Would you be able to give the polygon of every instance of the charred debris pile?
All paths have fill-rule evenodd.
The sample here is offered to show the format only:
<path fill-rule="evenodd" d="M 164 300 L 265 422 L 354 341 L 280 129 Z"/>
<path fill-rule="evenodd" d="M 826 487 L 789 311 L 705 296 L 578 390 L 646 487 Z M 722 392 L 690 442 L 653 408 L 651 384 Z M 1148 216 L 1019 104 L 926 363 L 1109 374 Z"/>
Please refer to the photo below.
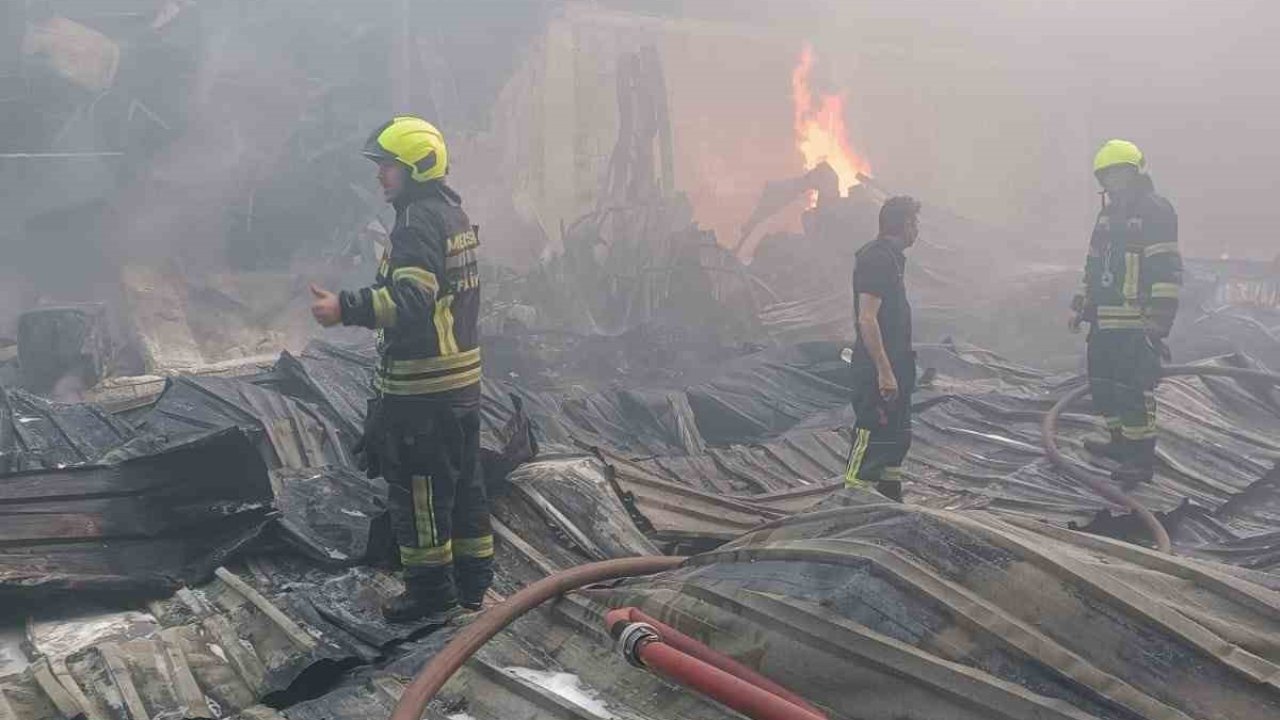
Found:
<path fill-rule="evenodd" d="M 348 287 L 366 282 L 385 238 L 386 209 L 367 184 L 368 168 L 354 150 L 394 105 L 412 106 L 447 128 L 459 155 L 457 183 L 483 226 L 486 354 L 493 374 L 541 389 L 582 382 L 675 385 L 704 379 L 707 370 L 763 348 L 852 337 L 848 275 L 857 246 L 875 234 L 875 206 L 895 191 L 864 175 L 844 189 L 824 163 L 797 177 L 758 177 L 759 200 L 738 238 L 718 237 L 694 221 L 695 211 L 678 186 L 669 71 L 663 65 L 659 36 L 591 55 L 608 63 L 607 91 L 589 97 L 611 117 L 590 130 L 600 161 L 571 189 L 585 200 L 559 216 L 544 216 L 512 176 L 532 173 L 550 144 L 494 149 L 508 114 L 525 124 L 527 112 L 503 85 L 539 39 L 548 3 L 524 3 L 499 29 L 512 41 L 482 60 L 454 50 L 482 35 L 468 12 L 439 8 L 431 19 L 440 36 L 406 38 L 395 29 L 417 19 L 411 4 L 386 12 L 364 3 L 287 1 L 264 4 L 58 0 L 44 3 L 4 2 L 0 65 L 5 133 L 0 139 L 0 210 L 8 221 L 0 231 L 0 379 L 61 400 L 150 399 L 168 374 L 230 375 L 268 369 L 282 349 L 303 347 L 310 334 L 306 282 Z M 972 342 L 1027 365 L 1061 371 L 1075 367 L 1080 348 L 1045 318 L 1059 316 L 1079 268 L 1009 263 L 1019 240 L 925 199 L 923 244 L 912 255 L 909 273 L 922 339 Z M 1277 268 L 1243 262 L 1192 262 L 1173 350 L 1180 361 L 1240 351 L 1277 366 Z M 809 195 L 812 204 L 795 232 L 765 232 L 768 219 Z M 570 12 L 558 28 L 631 27 L 627 18 Z M 558 89 L 536 74 L 515 76 L 538 92 Z"/>
<path fill-rule="evenodd" d="M 505 37 L 481 56 L 463 49 L 493 30 L 462 4 L 444 7 L 294 0 L 260 3 L 124 0 L 4 1 L 0 8 L 0 256 L 0 361 L 11 361 L 23 334 L 29 376 L 21 382 L 39 393 L 72 399 L 104 377 L 164 373 L 256 359 L 268 366 L 283 347 L 302 347 L 310 330 L 302 277 L 336 286 L 366 280 L 376 262 L 377 242 L 385 240 L 386 208 L 372 188 L 366 162 L 355 151 L 395 105 L 412 106 L 437 119 L 460 139 L 483 131 L 496 96 L 549 3 L 515 3 L 496 22 Z M 416 83 L 414 77 L 467 74 L 465 93 L 454 82 Z M 69 330 L 61 346 L 51 347 L 47 331 L 55 325 Z M 407 38 L 397 29 L 420 22 L 433 30 Z M 43 308 L 47 315 L 23 323 L 21 312 Z"/>
<path fill-rule="evenodd" d="M 908 465 L 908 505 L 892 505 L 873 493 L 838 490 L 851 424 L 838 343 L 816 341 L 743 355 L 687 386 L 528 388 L 508 376 L 484 379 L 486 476 L 494 496 L 499 561 L 494 601 L 549 573 L 589 561 L 658 553 L 701 554 L 679 571 L 568 596 L 505 630 L 448 686 L 431 712 L 487 719 L 531 712 L 671 718 L 724 716 L 723 711 L 629 667 L 613 650 L 600 618 L 606 607 L 637 606 L 792 688 L 838 717 L 852 717 L 846 681 L 859 677 L 857 697 L 891 715 L 1014 718 L 1069 706 L 1086 717 L 1159 717 L 1162 709 L 1232 708 L 1249 718 L 1275 709 L 1278 693 L 1260 678 L 1280 661 L 1260 638 L 1275 630 L 1280 416 L 1272 391 L 1222 379 L 1175 379 L 1161 386 L 1162 401 L 1179 408 L 1165 422 L 1160 472 L 1141 497 L 1168 526 L 1180 558 L 1153 554 L 1139 525 L 1048 464 L 1039 446 L 1039 417 L 1074 380 L 1020 366 L 973 346 L 947 342 L 919 349 L 931 375 L 917 398 L 919 446 Z M 385 485 L 354 468 L 347 448 L 361 424 L 374 356 L 371 347 L 316 343 L 252 376 L 174 376 L 148 405 L 113 413 L 91 404 L 58 404 L 9 388 L 0 405 L 0 596 L 22 618 L 21 650 L 0 675 L 0 691 L 15 717 L 368 717 L 388 714 L 407 681 L 458 629 L 385 624 L 378 603 L 399 591 L 385 520 Z M 1097 424 L 1083 409 L 1064 415 L 1059 443 L 1081 459 L 1080 439 Z M 1240 354 L 1206 362 L 1247 364 Z"/>
<path fill-rule="evenodd" d="M 612 650 L 600 619 L 605 607 L 636 606 L 786 685 L 837 717 L 1075 718 L 1266 717 L 1279 713 L 1280 633 L 1280 398 L 1274 389 L 1221 378 L 1175 378 L 1163 383 L 1160 469 L 1138 495 L 1167 526 L 1179 558 L 1151 553 L 1138 520 L 1055 469 L 1042 452 L 1039 418 L 1074 386 L 1074 347 L 1054 323 L 1079 276 L 1076 267 L 1007 271 L 982 253 L 993 230 L 931 206 L 909 272 L 921 337 L 915 449 L 906 467 L 907 505 L 840 488 L 852 423 L 842 348 L 852 336 L 848 275 L 857 238 L 871 238 L 883 188 L 866 176 L 850 193 L 818 194 L 799 231 L 768 234 L 750 264 L 701 226 L 671 180 L 671 134 L 656 54 L 640 51 L 620 61 L 619 132 L 595 207 L 562 227 L 560 250 L 519 271 L 497 261 L 484 268 L 484 452 L 499 551 L 494 601 L 545 575 L 592 560 L 661 553 L 696 555 L 681 570 L 570 595 L 510 627 L 473 659 L 428 712 L 428 718 L 585 717 L 730 717 L 725 710 L 632 669 Z M 357 468 L 349 450 L 361 429 L 376 355 L 368 337 L 302 343 L 272 323 L 304 311 L 294 254 L 326 258 L 306 272 L 355 283 L 367 277 L 380 233 L 375 204 L 341 170 L 382 101 L 346 62 L 387 32 L 356 3 L 336 3 L 314 30 L 334 41 L 261 70 L 340 77 L 314 96 L 271 98 L 307 121 L 285 129 L 268 123 L 241 138 L 255 164 L 288 147 L 279 186 L 242 199 L 235 223 L 215 222 L 227 272 L 197 274 L 153 259 L 152 248 L 110 244 L 166 221 L 111 189 L 122 176 L 154 189 L 152 170 L 185 163 L 179 140 L 204 132 L 187 94 L 211 47 L 192 40 L 219 12 L 205 3 L 120 3 L 108 29 L 91 3 L 59 2 L 35 17 L 22 2 L 1 5 L 24 34 L 0 75 L 27 94 L 25 136 L 5 136 L 6 152 L 66 152 L 106 174 L 74 173 L 75 203 L 25 208 L 22 233 L 0 232 L 34 278 L 92 285 L 57 266 L 51 239 L 139 210 L 93 249 L 124 296 L 111 306 L 64 303 L 24 313 L 0 348 L 0 600 L 19 642 L 0 644 L 0 716 L 22 718 L 359 718 L 388 715 L 406 682 L 458 629 L 386 624 L 376 608 L 400 589 L 385 513 L 386 484 Z M 1264 264 L 1191 261 L 1173 349 L 1178 361 L 1280 369 L 1280 274 Z M 270 245 L 297 194 L 324 199 L 305 249 Z M 761 183 L 760 218 L 822 186 L 821 171 Z M 1082 406 L 1062 415 L 1059 445 L 1088 463 L 1081 438 L 1102 427 Z M 233 197 L 248 165 L 231 162 L 218 176 L 180 190 L 204 201 Z M 254 9 L 232 26 L 281 23 L 289 3 Z M 175 77 L 171 85 L 132 81 L 159 64 Z M 199 261 L 202 245 L 178 254 Z M 431 103 L 452 91 L 430 87 Z"/>
<path fill-rule="evenodd" d="M 690 223 L 674 200 L 592 214 L 574 225 L 563 258 L 529 275 L 493 272 L 485 338 L 484 445 L 486 479 L 495 498 L 498 565 L 493 602 L 548 574 L 589 561 L 658 553 L 697 554 L 681 571 L 564 597 L 503 631 L 447 686 L 428 716 L 491 719 L 531 713 L 654 718 L 727 717 L 724 710 L 629 667 L 612 649 L 599 618 L 607 607 L 636 606 L 792 688 L 838 717 L 854 717 L 849 692 L 887 716 L 1129 718 L 1226 708 L 1242 717 L 1267 716 L 1279 701 L 1267 677 L 1280 662 L 1264 639 L 1276 631 L 1280 519 L 1280 406 L 1275 389 L 1219 378 L 1171 378 L 1160 387 L 1162 450 L 1157 478 L 1138 493 L 1172 535 L 1177 559 L 1152 553 L 1140 522 L 1051 466 L 1041 449 L 1040 418 L 1079 378 L 1029 367 L 954 338 L 921 344 L 915 449 L 906 467 L 907 506 L 890 505 L 872 493 L 839 489 L 850 440 L 849 378 L 830 304 L 847 313 L 847 301 L 761 300 L 762 285 Z M 14 717 L 354 718 L 387 715 L 409 679 L 458 629 L 388 625 L 377 607 L 400 590 L 385 515 L 385 484 L 355 468 L 349 449 L 362 425 L 376 354 L 364 343 L 311 342 L 302 352 L 152 377 L 105 379 L 85 391 L 100 402 L 56 403 L 9 384 L 0 393 L 0 596 L 25 621 L 0 686 Z M 1264 269 L 1196 263 L 1189 287 L 1202 310 L 1183 335 L 1208 363 L 1261 368 L 1274 359 Z M 604 279 L 600 268 L 669 222 L 662 270 L 628 282 Z M 1070 455 L 1091 463 L 1081 439 L 1101 426 L 1083 406 L 1062 416 L 1058 441 Z M 945 324 L 951 309 L 926 305 L 921 314 Z"/>

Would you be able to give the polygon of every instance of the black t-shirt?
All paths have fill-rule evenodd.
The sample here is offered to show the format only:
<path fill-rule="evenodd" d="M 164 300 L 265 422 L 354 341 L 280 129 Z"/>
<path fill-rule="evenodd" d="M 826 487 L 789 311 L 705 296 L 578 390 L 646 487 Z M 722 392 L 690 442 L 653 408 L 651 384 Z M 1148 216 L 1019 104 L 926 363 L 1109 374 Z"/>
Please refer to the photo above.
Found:
<path fill-rule="evenodd" d="M 860 308 L 860 294 L 876 295 L 882 301 L 877 317 L 886 353 L 891 363 L 898 369 L 899 361 L 909 357 L 912 345 L 911 309 L 906 294 L 904 280 L 905 255 L 886 239 L 878 238 L 860 249 L 856 255 L 853 274 L 854 308 L 855 324 Z M 854 363 L 873 363 L 860 335 L 854 347 Z"/>

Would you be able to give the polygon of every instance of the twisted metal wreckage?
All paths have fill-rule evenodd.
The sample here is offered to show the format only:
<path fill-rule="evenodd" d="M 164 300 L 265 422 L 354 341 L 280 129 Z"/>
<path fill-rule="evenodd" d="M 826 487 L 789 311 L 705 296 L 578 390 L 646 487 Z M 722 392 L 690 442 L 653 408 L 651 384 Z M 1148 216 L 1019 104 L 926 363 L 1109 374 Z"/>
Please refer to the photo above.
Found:
<path fill-rule="evenodd" d="M 1057 718 L 1267 718 L 1280 712 L 1280 398 L 1271 369 L 1280 365 L 1274 271 L 1244 263 L 1191 263 L 1174 353 L 1195 362 L 1174 368 L 1161 386 L 1160 466 L 1153 482 L 1119 496 L 1081 438 L 1101 426 L 1082 403 L 1082 379 L 1038 370 L 953 338 L 962 333 L 1004 347 L 985 315 L 1046 314 L 1043 288 L 1074 282 L 1074 272 L 1052 273 L 956 308 L 954 286 L 967 261 L 945 245 L 926 245 L 913 261 L 923 334 L 942 340 L 918 347 L 922 368 L 906 505 L 840 486 L 852 420 L 841 348 L 851 303 L 828 288 L 844 287 L 852 249 L 831 223 L 859 233 L 875 204 L 857 194 L 817 208 L 805 235 L 767 238 L 750 273 L 693 222 L 686 203 L 671 191 L 665 124 L 653 56 L 629 54 L 619 75 L 621 134 L 599 208 L 565 229 L 563 256 L 527 274 L 489 270 L 484 424 L 485 470 L 495 501 L 498 570 L 490 608 L 466 625 L 388 625 L 377 607 L 399 591 L 384 517 L 386 485 L 356 469 L 348 449 L 361 429 L 375 355 L 370 345 L 312 342 L 304 351 L 146 378 L 109 379 L 85 390 L 95 403 L 57 403 L 0 382 L 0 604 L 23 617 L 19 658 L 0 652 L 0 718 L 288 718 L 717 718 L 748 717 Z M 92 309 L 35 318 L 31 328 L 74 326 L 78 351 L 100 345 Z M 955 218 L 929 217 L 941 239 L 978 232 Z M 1048 342 L 1034 334 L 1008 347 L 1022 355 Z M 787 275 L 816 256 L 823 267 L 805 276 Z M 61 370 L 35 378 L 44 393 L 64 374 Z"/>
<path fill-rule="evenodd" d="M 114 415 L 91 405 L 58 405 L 13 389 L 4 393 L 0 588 L 9 604 L 91 594 L 133 609 L 108 619 L 30 622 L 25 632 L 31 666 L 2 680 L 0 692 L 12 717 L 351 717 L 389 714 L 401 696 L 426 701 L 412 675 L 451 656 L 460 670 L 452 680 L 435 672 L 428 716 L 733 717 L 730 711 L 629 666 L 611 650 L 605 610 L 634 607 L 666 643 L 678 638 L 790 692 L 826 717 L 1267 717 L 1277 709 L 1277 552 L 1280 422 L 1272 376 L 1236 355 L 1199 362 L 1164 381 L 1161 472 L 1132 497 L 1169 534 L 1173 556 L 1151 550 L 1139 513 L 1115 514 L 1079 475 L 1103 471 L 1042 448 L 1041 420 L 1062 395 L 1078 396 L 1079 380 L 1046 375 L 954 341 L 920 348 L 931 377 L 915 400 L 918 420 L 908 505 L 888 504 L 872 493 L 836 489 L 848 442 L 849 413 L 838 343 L 815 341 L 744 354 L 694 385 L 532 390 L 508 379 L 485 379 L 487 468 L 496 497 L 500 556 L 497 595 L 527 597 L 519 588 L 571 589 L 557 577 L 583 564 L 625 560 L 623 575 L 659 574 L 587 587 L 513 620 L 501 604 L 466 628 L 389 627 L 377 613 L 379 600 L 397 591 L 379 521 L 386 488 L 356 471 L 345 449 L 359 428 L 373 360 L 371 349 L 315 343 L 257 376 L 171 378 L 155 403 Z M 1069 397 L 1053 412 L 1058 446 L 1075 458 L 1094 420 Z M 441 649 L 454 637 L 479 651 L 470 657 Z"/>

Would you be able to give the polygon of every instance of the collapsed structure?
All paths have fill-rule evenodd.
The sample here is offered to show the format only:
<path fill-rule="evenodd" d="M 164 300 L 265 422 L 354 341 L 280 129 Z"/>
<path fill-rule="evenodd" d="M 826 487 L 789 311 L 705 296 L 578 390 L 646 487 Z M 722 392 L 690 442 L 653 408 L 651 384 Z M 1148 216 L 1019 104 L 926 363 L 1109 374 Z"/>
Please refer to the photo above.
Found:
<path fill-rule="evenodd" d="M 1277 621 L 1276 460 L 1280 423 L 1273 390 L 1226 379 L 1173 379 L 1163 384 L 1165 454 L 1157 481 L 1138 496 L 1164 519 L 1180 558 L 1145 550 L 1142 527 L 1051 466 L 1040 449 L 1039 418 L 1070 383 L 952 342 L 921 350 L 932 379 L 917 397 L 919 448 L 909 464 L 908 507 L 835 488 L 847 448 L 848 411 L 837 344 L 814 342 L 741 356 L 704 380 L 679 389 L 642 386 L 538 391 L 497 377 L 485 380 L 486 467 L 497 501 L 498 593 L 508 595 L 538 577 L 588 561 L 665 552 L 702 553 L 676 572 L 572 595 L 516 624 L 478 655 L 444 692 L 430 716 L 508 717 L 521 711 L 597 717 L 718 717 L 721 712 L 632 668 L 613 655 L 601 617 L 607 606 L 636 606 L 756 669 L 838 717 L 872 716 L 1077 717 L 1265 717 L 1277 707 L 1276 654 L 1266 639 Z M 0 688 L 15 717 L 255 717 L 368 716 L 389 712 L 405 681 L 455 631 L 386 625 L 377 604 L 397 591 L 380 522 L 386 488 L 354 470 L 344 448 L 360 425 L 373 357 L 370 350 L 315 344 L 257 377 L 172 379 L 153 406 L 117 417 L 88 406 L 50 404 L 16 390 L 5 391 L 4 566 L 0 578 L 7 604 L 89 592 L 136 609 L 115 618 L 47 623 L 36 610 L 24 634 L 32 664 Z M 1074 454 L 1094 419 L 1070 412 L 1059 440 Z"/>
<path fill-rule="evenodd" d="M 885 191 L 865 174 L 853 190 L 776 177 L 780 203 L 759 183 L 761 219 L 780 208 L 801 211 L 801 229 L 765 228 L 747 266 L 730 242 L 698 223 L 677 179 L 664 66 L 653 50 L 623 48 L 612 79 L 563 68 L 574 35 L 577 21 L 621 35 L 614 16 L 557 19 L 539 59 L 587 85 L 584 97 L 612 84 L 617 130 L 592 202 L 582 200 L 591 172 L 547 166 L 523 185 L 520 219 L 561 250 L 526 270 L 495 263 L 485 269 L 484 457 L 499 550 L 494 602 L 539 579 L 590 561 L 663 554 L 692 556 L 676 570 L 570 593 L 513 624 L 477 653 L 425 711 L 429 719 L 738 717 L 726 709 L 631 666 L 614 649 L 603 619 L 608 608 L 637 608 L 780 684 L 833 718 L 1265 718 L 1280 713 L 1280 391 L 1262 381 L 1190 376 L 1165 380 L 1158 477 L 1135 494 L 1170 534 L 1174 557 L 1154 552 L 1140 518 L 1100 497 L 1046 457 L 1040 420 L 1056 400 L 1082 383 L 1071 370 L 1078 349 L 1026 319 L 1055 314 L 1079 277 L 1076 267 L 1000 268 L 988 254 L 993 229 L 925 205 L 926 240 L 913 262 L 921 344 L 915 449 L 907 465 L 907 505 L 839 487 L 852 421 L 842 347 L 852 335 L 847 269 Z M 0 645 L 0 718 L 364 718 L 390 715 L 406 684 L 461 628 L 386 624 L 377 607 L 399 591 L 385 518 L 386 484 L 355 467 L 349 449 L 361 430 L 376 354 L 365 336 L 282 352 L 260 330 L 292 307 L 295 273 L 187 275 L 137 262 L 123 271 L 131 316 L 147 330 L 135 346 L 144 375 L 113 376 L 101 338 L 112 331 L 101 307 L 66 306 L 29 313 L 0 382 L 0 597 L 18 641 Z M 1173 349 L 1180 362 L 1260 370 L 1280 368 L 1280 277 L 1262 262 L 1191 262 Z M 1082 406 L 1066 408 L 1057 443 L 1088 472 L 1082 437 L 1101 426 Z M 534 147 L 559 162 L 587 143 L 546 121 Z M 545 103 L 567 102 L 564 76 L 544 78 Z M 793 198 L 819 186 L 826 192 L 806 214 Z M 1001 280 L 958 294 L 964 279 L 1001 273 Z M 570 217 L 562 226 L 541 217 L 549 207 Z M 191 8 L 171 2 L 165 27 Z M 372 241 L 343 256 L 370 260 Z M 514 107 L 532 115 L 539 103 L 517 97 Z M 196 302 L 221 314 L 177 311 Z M 364 212 L 351 221 L 377 237 Z"/>

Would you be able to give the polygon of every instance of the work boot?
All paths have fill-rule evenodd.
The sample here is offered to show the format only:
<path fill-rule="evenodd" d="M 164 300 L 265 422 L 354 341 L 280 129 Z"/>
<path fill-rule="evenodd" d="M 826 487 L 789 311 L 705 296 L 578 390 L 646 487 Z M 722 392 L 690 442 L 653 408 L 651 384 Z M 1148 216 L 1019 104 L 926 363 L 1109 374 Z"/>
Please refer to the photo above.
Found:
<path fill-rule="evenodd" d="M 1154 475 L 1155 453 L 1155 438 L 1149 438 L 1141 440 L 1124 442 L 1125 449 L 1119 467 L 1112 471 L 1112 480 L 1126 489 L 1131 489 L 1139 484 L 1151 481 Z"/>
<path fill-rule="evenodd" d="M 406 623 L 423 621 L 429 624 L 445 624 L 462 612 L 455 598 L 452 588 L 445 589 L 418 581 L 406 579 L 404 592 L 384 602 L 381 607 L 382 616 L 389 623 Z"/>
<path fill-rule="evenodd" d="M 881 480 L 876 483 L 876 490 L 885 497 L 891 500 L 899 503 L 903 503 L 902 486 L 902 482 L 895 480 Z"/>
<path fill-rule="evenodd" d="M 459 558 L 455 559 L 455 574 L 459 595 L 459 604 L 468 611 L 477 611 L 482 609 L 484 599 L 487 591 L 493 580 L 493 558 Z"/>
<path fill-rule="evenodd" d="M 1094 437 L 1088 437 L 1084 439 L 1083 444 L 1086 450 L 1095 456 L 1116 461 L 1123 461 L 1125 450 L 1123 438 L 1119 430 L 1110 430 L 1109 440 L 1104 440 Z"/>
<path fill-rule="evenodd" d="M 1111 479 L 1125 489 L 1131 489 L 1144 482 L 1148 482 L 1153 478 L 1154 470 L 1152 466 L 1131 459 L 1124 462 L 1112 471 Z"/>

